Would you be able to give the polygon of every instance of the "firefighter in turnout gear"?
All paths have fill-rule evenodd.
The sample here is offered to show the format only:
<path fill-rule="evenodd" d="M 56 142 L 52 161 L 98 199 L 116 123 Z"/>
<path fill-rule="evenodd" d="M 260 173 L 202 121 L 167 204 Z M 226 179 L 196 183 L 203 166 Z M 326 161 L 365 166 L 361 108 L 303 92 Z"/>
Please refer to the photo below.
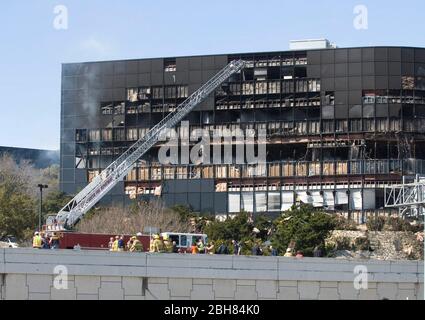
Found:
<path fill-rule="evenodd" d="M 171 240 L 170 239 L 168 234 L 165 234 L 163 237 L 163 241 L 165 249 L 165 252 L 170 253 L 174 252 L 173 251 L 173 245 Z"/>
<path fill-rule="evenodd" d="M 144 249 L 142 244 L 135 235 L 131 239 L 132 242 L 130 247 L 129 250 L 131 252 L 142 252 Z"/>
<path fill-rule="evenodd" d="M 158 253 L 163 252 L 164 247 L 163 244 L 162 240 L 161 240 L 159 235 L 158 234 L 154 234 L 153 237 L 154 240 L 152 245 L 153 247 L 153 252 L 154 252 Z"/>
<path fill-rule="evenodd" d="M 35 232 L 33 239 L 33 248 L 37 249 L 41 249 L 42 247 L 42 238 L 39 233 L 40 232 Z"/>

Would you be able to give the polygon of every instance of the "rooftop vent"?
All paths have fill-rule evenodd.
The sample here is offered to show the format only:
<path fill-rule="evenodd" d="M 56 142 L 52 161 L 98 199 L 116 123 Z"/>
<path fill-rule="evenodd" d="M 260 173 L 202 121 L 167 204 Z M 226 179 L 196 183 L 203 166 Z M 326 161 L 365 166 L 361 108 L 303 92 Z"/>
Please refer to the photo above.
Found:
<path fill-rule="evenodd" d="M 330 43 L 330 41 L 326 39 L 309 39 L 305 40 L 291 40 L 290 43 L 290 50 L 302 50 L 321 49 L 333 49 L 338 47 L 334 44 Z"/>

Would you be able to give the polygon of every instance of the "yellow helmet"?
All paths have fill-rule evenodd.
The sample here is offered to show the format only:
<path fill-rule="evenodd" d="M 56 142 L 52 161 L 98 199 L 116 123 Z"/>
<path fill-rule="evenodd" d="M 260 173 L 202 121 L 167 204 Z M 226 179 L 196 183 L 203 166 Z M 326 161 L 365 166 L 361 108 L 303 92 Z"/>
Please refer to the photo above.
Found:
<path fill-rule="evenodd" d="M 158 234 L 154 234 L 153 237 L 155 239 L 159 239 L 160 238 Z"/>
<path fill-rule="evenodd" d="M 163 237 L 164 240 L 169 240 L 169 235 L 168 234 L 164 234 Z"/>
<path fill-rule="evenodd" d="M 131 240 L 136 240 L 137 238 L 138 237 L 135 236 L 131 237 Z"/>

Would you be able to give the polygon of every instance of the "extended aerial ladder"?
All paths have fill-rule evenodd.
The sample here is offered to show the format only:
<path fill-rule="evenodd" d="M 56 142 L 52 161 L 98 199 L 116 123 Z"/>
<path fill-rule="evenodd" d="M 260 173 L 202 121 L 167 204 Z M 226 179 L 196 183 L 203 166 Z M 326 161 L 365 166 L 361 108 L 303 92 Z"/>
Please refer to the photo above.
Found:
<path fill-rule="evenodd" d="M 240 71 L 245 67 L 247 62 L 243 60 L 235 60 L 231 62 L 199 89 L 191 95 L 172 112 L 152 128 L 144 137 L 140 139 L 134 144 L 116 160 L 112 163 L 97 176 L 80 192 L 56 215 L 56 222 L 65 228 L 71 228 L 105 195 L 120 181 L 124 178 L 142 156 L 158 142 L 161 135 L 166 130 L 174 127 L 191 111 L 204 100 L 218 87 L 232 75 Z"/>

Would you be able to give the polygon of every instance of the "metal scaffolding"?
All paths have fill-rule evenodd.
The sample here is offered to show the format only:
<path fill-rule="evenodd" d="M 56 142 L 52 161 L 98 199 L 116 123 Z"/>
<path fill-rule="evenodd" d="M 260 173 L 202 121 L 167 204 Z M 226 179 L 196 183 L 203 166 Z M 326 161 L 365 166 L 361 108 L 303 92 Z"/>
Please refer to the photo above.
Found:
<path fill-rule="evenodd" d="M 407 176 L 403 178 L 403 183 L 400 185 L 389 186 L 385 188 L 385 206 L 388 208 L 398 208 L 401 216 L 404 217 L 414 217 L 418 218 L 424 215 L 425 211 L 425 176 L 417 175 L 415 177 Z"/>

